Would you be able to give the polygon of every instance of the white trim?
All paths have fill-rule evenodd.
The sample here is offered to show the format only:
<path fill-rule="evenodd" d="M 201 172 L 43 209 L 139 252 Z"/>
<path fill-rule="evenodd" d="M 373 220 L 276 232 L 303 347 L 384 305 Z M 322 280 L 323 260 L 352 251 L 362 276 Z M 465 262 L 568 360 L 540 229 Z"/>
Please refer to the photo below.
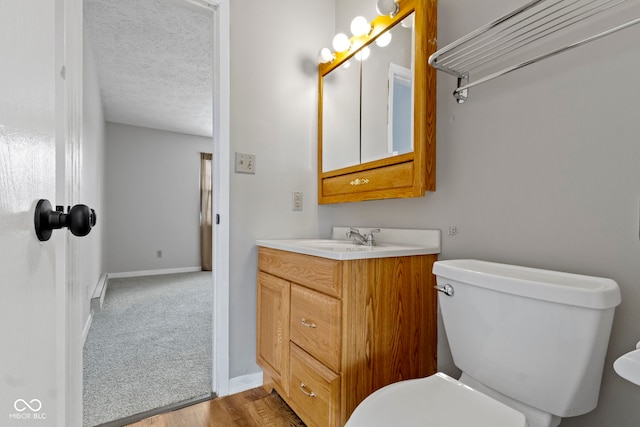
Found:
<path fill-rule="evenodd" d="M 95 298 L 101 297 L 101 295 L 105 292 L 103 292 L 105 285 L 107 281 L 107 274 L 103 273 L 97 282 L 93 292 L 92 293 L 92 299 Z"/>
<path fill-rule="evenodd" d="M 107 288 L 107 280 L 108 274 L 102 274 L 97 283 L 92 294 L 90 301 L 90 310 L 102 309 Z"/>
<path fill-rule="evenodd" d="M 208 11 L 210 11 L 216 7 L 210 2 L 205 0 L 182 0 L 193 5 L 204 9 Z"/>
<path fill-rule="evenodd" d="M 82 346 L 84 347 L 92 322 L 93 316 L 93 311 L 91 311 L 85 323 L 85 324 L 82 335 Z"/>
<path fill-rule="evenodd" d="M 195 272 L 202 271 L 201 267 L 186 267 L 182 268 L 178 268 L 164 269 L 154 270 L 134 271 L 130 272 L 108 273 L 108 278 L 125 278 L 145 276 L 160 275 L 167 274 L 182 273 Z"/>
<path fill-rule="evenodd" d="M 219 396 L 229 395 L 229 264 L 230 196 L 230 64 L 230 37 L 229 33 L 230 7 L 229 0 L 213 0 L 214 9 L 213 18 L 214 35 L 213 95 L 213 152 L 212 169 L 213 191 L 213 213 L 220 215 L 220 224 L 213 226 L 213 267 L 214 295 L 213 318 L 213 346 L 212 390 Z"/>
<path fill-rule="evenodd" d="M 394 100 L 395 94 L 396 80 L 404 82 L 411 88 L 411 112 L 413 112 L 414 105 L 413 104 L 413 89 L 411 69 L 392 62 L 389 63 L 388 78 L 388 83 L 389 87 L 387 104 L 388 108 L 387 125 L 387 137 L 388 155 L 397 155 L 398 153 L 394 146 L 393 136 L 393 127 L 395 123 L 394 116 L 394 110 L 395 104 Z M 410 140 L 413 145 L 413 130 L 410 131 Z"/>
<path fill-rule="evenodd" d="M 257 373 L 244 375 L 243 376 L 231 378 L 229 381 L 229 394 L 234 394 L 238 393 L 258 387 L 263 386 L 263 375 L 262 371 Z"/>

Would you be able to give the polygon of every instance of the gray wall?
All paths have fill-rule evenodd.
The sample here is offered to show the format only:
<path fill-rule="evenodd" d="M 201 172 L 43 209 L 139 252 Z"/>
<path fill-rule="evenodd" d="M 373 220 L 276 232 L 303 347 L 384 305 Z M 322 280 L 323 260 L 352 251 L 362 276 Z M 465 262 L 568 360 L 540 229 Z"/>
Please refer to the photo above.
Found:
<path fill-rule="evenodd" d="M 83 71 L 84 75 L 83 88 L 83 137 L 81 169 L 82 173 L 80 196 L 80 202 L 87 205 L 95 210 L 97 215 L 97 223 L 88 236 L 84 237 L 79 240 L 81 263 L 81 279 L 85 285 L 86 294 L 83 298 L 86 302 L 83 307 L 83 320 L 89 317 L 90 299 L 95 288 L 104 271 L 104 160 L 105 152 L 104 129 L 104 117 L 90 39 L 85 31 L 83 50 Z"/>
<path fill-rule="evenodd" d="M 264 238 L 317 236 L 321 232 L 329 236 L 328 222 L 319 216 L 316 185 L 317 169 L 317 55 L 320 48 L 331 42 L 332 30 L 327 24 L 333 21 L 333 2 L 310 0 L 282 0 L 274 7 L 273 3 L 260 0 L 232 0 L 231 5 L 230 39 L 231 45 L 231 101 L 230 146 L 232 154 L 236 151 L 256 154 L 256 175 L 230 173 L 230 376 L 235 377 L 260 371 L 255 362 L 255 330 L 257 250 L 254 240 Z M 304 195 L 304 211 L 292 212 L 292 191 L 302 191 Z"/>
<path fill-rule="evenodd" d="M 200 152 L 211 152 L 212 144 L 210 138 L 106 122 L 106 144 L 105 212 L 104 221 L 107 231 L 105 239 L 106 273 L 115 273 L 182 268 L 196 268 L 200 267 L 199 230 L 199 192 Z M 161 249 L 164 255 L 159 259 L 155 253 Z"/>
<path fill-rule="evenodd" d="M 451 95 L 455 85 L 454 78 L 438 73 L 437 147 L 437 191 L 418 199 L 365 202 L 332 206 L 323 218 L 336 225 L 357 224 L 373 226 L 435 228 L 443 230 L 441 259 L 468 257 L 613 278 L 620 284 L 623 301 L 617 310 L 604 375 L 598 409 L 589 414 L 564 420 L 562 426 L 596 427 L 640 425 L 640 413 L 637 409 L 640 389 L 617 376 L 611 367 L 615 358 L 632 349 L 640 338 L 640 287 L 639 195 L 640 124 L 637 102 L 640 92 L 637 85 L 630 84 L 640 68 L 637 43 L 640 38 L 640 28 L 633 28 L 471 89 L 469 102 L 457 105 Z M 471 0 L 448 0 L 439 2 L 439 45 L 443 46 L 521 3 L 517 0 L 476 2 Z M 441 370 L 455 374 L 445 336 L 439 337 L 439 365 Z M 458 235 L 447 236 L 448 226 L 457 226 Z"/>

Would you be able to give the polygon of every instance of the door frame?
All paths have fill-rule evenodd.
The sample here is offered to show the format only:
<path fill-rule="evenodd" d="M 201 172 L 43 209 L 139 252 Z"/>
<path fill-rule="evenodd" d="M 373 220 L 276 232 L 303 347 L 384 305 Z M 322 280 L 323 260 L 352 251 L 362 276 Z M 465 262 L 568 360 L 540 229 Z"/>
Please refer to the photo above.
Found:
<path fill-rule="evenodd" d="M 64 206 L 69 206 L 79 202 L 81 184 L 83 117 L 83 0 L 56 0 L 55 32 L 56 36 L 55 68 L 56 88 L 56 189 L 55 202 Z M 56 386 L 57 392 L 56 425 L 82 425 L 83 368 L 82 359 L 84 318 L 83 320 L 84 284 L 79 276 L 80 254 L 76 241 L 72 239 L 70 233 L 65 233 L 54 239 L 56 256 L 55 276 L 56 296 L 56 369 L 57 373 Z"/>
<path fill-rule="evenodd" d="M 212 228 L 214 297 L 213 306 L 213 329 L 212 352 L 213 356 L 212 375 L 212 389 L 219 396 L 225 396 L 229 393 L 229 274 L 230 194 L 230 71 L 229 0 L 212 0 L 213 20 L 213 137 L 212 165 L 213 211 L 218 219 Z"/>

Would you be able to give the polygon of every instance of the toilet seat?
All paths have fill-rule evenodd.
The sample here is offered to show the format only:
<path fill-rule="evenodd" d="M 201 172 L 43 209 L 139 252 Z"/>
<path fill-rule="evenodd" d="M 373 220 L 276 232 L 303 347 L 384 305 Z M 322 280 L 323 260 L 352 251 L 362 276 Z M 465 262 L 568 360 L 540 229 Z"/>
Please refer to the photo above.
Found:
<path fill-rule="evenodd" d="M 373 427 L 377 426 L 412 427 L 422 426 L 437 427 L 527 427 L 525 416 L 521 413 L 488 396 L 481 393 L 442 373 L 438 373 L 425 378 L 402 381 L 383 387 L 366 398 L 355 410 L 344 427 Z"/>

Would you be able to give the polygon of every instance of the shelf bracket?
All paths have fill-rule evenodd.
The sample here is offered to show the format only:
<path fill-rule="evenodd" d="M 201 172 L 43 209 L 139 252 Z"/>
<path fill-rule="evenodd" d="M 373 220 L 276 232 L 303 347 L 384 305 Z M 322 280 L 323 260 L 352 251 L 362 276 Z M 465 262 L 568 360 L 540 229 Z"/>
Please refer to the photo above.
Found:
<path fill-rule="evenodd" d="M 456 99 L 459 104 L 463 103 L 467 100 L 468 96 L 468 88 L 466 87 L 469 83 L 469 75 L 465 74 L 457 78 L 457 89 L 453 93 L 453 95 Z"/>

